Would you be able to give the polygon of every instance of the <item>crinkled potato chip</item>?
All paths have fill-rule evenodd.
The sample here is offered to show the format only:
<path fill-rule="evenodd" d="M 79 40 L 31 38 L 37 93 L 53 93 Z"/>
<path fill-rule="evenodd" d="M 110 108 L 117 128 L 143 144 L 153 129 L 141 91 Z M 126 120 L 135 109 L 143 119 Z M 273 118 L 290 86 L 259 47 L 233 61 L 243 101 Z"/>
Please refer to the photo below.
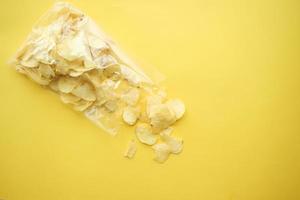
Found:
<path fill-rule="evenodd" d="M 138 100 L 139 100 L 140 94 L 139 90 L 136 88 L 130 88 L 126 93 L 122 95 L 122 100 L 129 105 L 133 106 L 137 104 Z"/>
<path fill-rule="evenodd" d="M 131 140 L 129 143 L 127 148 L 124 154 L 124 156 L 130 159 L 132 159 L 134 156 L 136 152 L 137 148 L 135 140 Z"/>
<path fill-rule="evenodd" d="M 157 136 L 152 133 L 152 130 L 150 125 L 145 123 L 139 123 L 141 124 L 137 124 L 136 129 L 135 128 L 136 135 L 140 142 L 145 143 L 143 144 L 151 145 L 155 144 L 157 140 Z"/>
<path fill-rule="evenodd" d="M 72 77 L 62 76 L 64 77 L 60 77 L 58 81 L 58 87 L 59 91 L 63 92 L 64 93 L 68 93 L 72 92 L 74 88 L 78 85 L 79 85 L 78 79 Z"/>
<path fill-rule="evenodd" d="M 182 101 L 181 101 L 177 99 L 173 99 L 166 102 L 166 103 L 169 108 L 174 111 L 177 120 L 181 118 L 184 115 L 185 111 L 185 106 Z"/>
<path fill-rule="evenodd" d="M 166 143 L 170 148 L 170 151 L 175 154 L 177 154 L 181 152 L 183 147 L 183 143 L 182 139 L 178 139 L 171 136 L 168 133 L 164 132 L 160 134 L 161 136 L 162 141 Z"/>
<path fill-rule="evenodd" d="M 154 160 L 160 163 L 164 163 L 168 158 L 170 153 L 170 150 L 169 145 L 168 145 L 164 143 L 158 143 L 160 144 L 156 144 L 152 146 L 153 149 L 155 153 L 155 157 Z"/>
<path fill-rule="evenodd" d="M 63 102 L 68 104 L 69 103 L 74 103 L 80 100 L 80 97 L 78 97 L 70 93 L 61 93 L 60 95 L 61 99 Z"/>
<path fill-rule="evenodd" d="M 173 124 L 176 120 L 176 118 L 175 114 L 167 105 L 163 104 L 158 104 L 160 105 L 155 105 L 151 106 L 148 117 L 149 117 L 151 125 L 156 129 L 158 130 L 162 130 L 168 127 Z"/>
<path fill-rule="evenodd" d="M 134 125 L 138 119 L 138 118 L 140 114 L 140 109 L 135 107 L 128 106 L 124 108 L 122 117 L 123 117 L 124 122 L 125 122 L 129 125 Z"/>
<path fill-rule="evenodd" d="M 84 83 L 79 85 L 72 90 L 72 94 L 73 94 L 87 101 L 95 101 L 96 99 L 96 95 L 94 89 L 92 85 L 86 82 Z"/>
<path fill-rule="evenodd" d="M 178 154 L 182 149 L 182 140 L 174 138 L 171 134 L 173 128 L 169 127 L 184 115 L 185 105 L 179 99 L 168 100 L 166 92 L 158 85 L 159 79 L 152 80 L 144 71 L 154 71 L 152 78 L 158 74 L 152 69 L 143 70 L 128 58 L 99 28 L 93 20 L 79 10 L 67 3 L 60 2 L 55 4 L 36 24 L 26 40 L 11 61 L 16 70 L 44 87 L 49 89 L 58 94 L 63 102 L 70 105 L 76 110 L 84 113 L 86 117 L 111 135 L 115 135 L 123 121 L 125 125 L 135 126 L 135 135 L 142 144 L 153 145 L 156 154 L 155 161 L 164 162 L 171 153 Z M 131 141 L 124 156 L 130 158 L 134 156 L 136 149 L 136 141 Z M 160 132 L 160 138 L 164 143 L 156 144 L 158 137 Z"/>

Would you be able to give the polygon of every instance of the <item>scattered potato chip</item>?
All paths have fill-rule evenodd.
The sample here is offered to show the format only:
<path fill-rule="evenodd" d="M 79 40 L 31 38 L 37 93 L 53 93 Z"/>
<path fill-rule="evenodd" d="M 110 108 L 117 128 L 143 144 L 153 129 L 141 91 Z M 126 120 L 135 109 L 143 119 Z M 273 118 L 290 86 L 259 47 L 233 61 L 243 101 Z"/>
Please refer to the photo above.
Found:
<path fill-rule="evenodd" d="M 168 145 L 164 143 L 158 143 L 160 144 L 156 144 L 152 146 L 153 149 L 155 153 L 155 157 L 154 160 L 160 163 L 164 163 L 168 158 L 170 153 L 170 150 L 169 145 Z"/>
<path fill-rule="evenodd" d="M 138 100 L 139 100 L 140 94 L 139 90 L 136 88 L 132 88 L 130 89 L 126 92 L 126 93 L 122 95 L 122 100 L 129 105 L 133 106 L 137 104 Z"/>
<path fill-rule="evenodd" d="M 165 129 L 160 132 L 160 135 L 171 135 L 172 131 L 173 131 L 173 127 L 169 127 Z"/>
<path fill-rule="evenodd" d="M 155 105 L 150 108 L 148 117 L 149 117 L 151 125 L 156 129 L 158 130 L 162 130 L 169 127 L 171 125 L 176 121 L 176 117 L 174 112 L 173 111 L 169 109 L 169 107 L 164 104 L 158 104 L 160 105 Z"/>
<path fill-rule="evenodd" d="M 123 111 L 123 116 L 122 114 L 123 118 L 124 122 L 125 122 L 129 125 L 134 125 L 136 122 L 140 114 L 140 109 L 138 108 L 133 107 L 129 106 L 125 107 Z"/>
<path fill-rule="evenodd" d="M 137 149 L 135 140 L 131 140 L 129 143 L 127 148 L 124 154 L 124 156 L 130 159 L 134 157 L 135 154 Z"/>
<path fill-rule="evenodd" d="M 177 139 L 171 136 L 166 132 L 162 132 L 161 135 L 160 133 L 162 141 L 166 143 L 170 148 L 170 151 L 175 154 L 179 154 L 182 150 L 183 146 L 183 142 L 182 139 Z"/>
<path fill-rule="evenodd" d="M 80 85 L 79 85 L 72 90 L 72 94 L 73 94 L 87 101 L 95 101 L 96 99 L 96 95 L 94 89 L 92 85 L 86 82 L 84 83 Z"/>
<path fill-rule="evenodd" d="M 185 106 L 183 102 L 177 99 L 172 99 L 174 100 L 170 100 L 166 102 L 167 106 L 172 110 L 173 110 L 176 116 L 176 118 L 177 120 L 181 118 L 184 115 L 185 111 Z"/>
<path fill-rule="evenodd" d="M 150 125 L 145 123 L 141 123 L 137 125 L 135 130 L 137 138 L 138 138 L 140 142 L 145 143 L 143 144 L 151 145 L 155 144 L 157 140 L 157 136 L 152 133 L 152 130 Z"/>
<path fill-rule="evenodd" d="M 162 98 L 160 96 L 156 95 L 151 95 L 147 97 L 146 102 L 146 112 L 149 117 L 150 113 L 150 112 L 153 106 L 156 106 L 162 104 Z"/>

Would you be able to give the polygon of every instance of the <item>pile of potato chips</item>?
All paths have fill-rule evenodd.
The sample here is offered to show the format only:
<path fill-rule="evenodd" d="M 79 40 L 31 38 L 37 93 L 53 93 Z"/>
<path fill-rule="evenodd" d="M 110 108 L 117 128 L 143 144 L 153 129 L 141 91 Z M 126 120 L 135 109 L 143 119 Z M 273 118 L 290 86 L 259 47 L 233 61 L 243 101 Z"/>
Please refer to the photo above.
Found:
<path fill-rule="evenodd" d="M 58 94 L 63 102 L 72 106 L 75 110 L 83 112 L 86 117 L 113 135 L 117 133 L 120 124 L 124 123 L 130 126 L 135 126 L 135 133 L 137 138 L 141 143 L 151 146 L 155 153 L 155 161 L 164 162 L 171 153 L 177 154 L 182 151 L 182 140 L 171 136 L 172 125 L 183 116 L 185 109 L 184 103 L 177 99 L 168 100 L 166 93 L 157 86 L 151 80 L 141 69 L 130 62 L 112 41 L 105 36 L 90 18 L 69 4 L 65 3 L 57 3 L 51 10 L 46 13 L 34 28 L 24 44 L 13 58 L 12 63 L 16 70 L 24 74 L 37 83 L 52 90 Z M 135 141 L 131 140 L 125 154 L 127 158 L 132 158 L 137 150 Z"/>

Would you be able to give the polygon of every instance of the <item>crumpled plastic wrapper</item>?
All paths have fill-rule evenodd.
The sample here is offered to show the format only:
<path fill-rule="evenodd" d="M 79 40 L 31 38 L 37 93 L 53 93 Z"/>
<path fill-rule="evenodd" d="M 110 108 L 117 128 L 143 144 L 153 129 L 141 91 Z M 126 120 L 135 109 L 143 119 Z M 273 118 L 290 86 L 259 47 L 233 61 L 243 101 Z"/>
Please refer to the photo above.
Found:
<path fill-rule="evenodd" d="M 92 19 L 68 3 L 61 2 L 55 4 L 37 23 L 24 43 L 9 62 L 18 71 L 44 87 L 50 89 L 59 95 L 63 102 L 70 105 L 76 110 L 84 113 L 86 117 L 110 134 L 115 135 L 118 131 L 118 127 L 122 122 L 130 126 L 137 124 L 136 133 L 140 141 L 145 144 L 152 145 L 156 143 L 159 133 L 168 128 L 183 116 L 185 109 L 184 104 L 179 100 L 167 100 L 166 94 L 158 85 L 157 73 L 156 69 L 145 70 L 130 60 L 120 49 L 96 24 Z M 148 127 L 147 129 L 140 127 Z"/>

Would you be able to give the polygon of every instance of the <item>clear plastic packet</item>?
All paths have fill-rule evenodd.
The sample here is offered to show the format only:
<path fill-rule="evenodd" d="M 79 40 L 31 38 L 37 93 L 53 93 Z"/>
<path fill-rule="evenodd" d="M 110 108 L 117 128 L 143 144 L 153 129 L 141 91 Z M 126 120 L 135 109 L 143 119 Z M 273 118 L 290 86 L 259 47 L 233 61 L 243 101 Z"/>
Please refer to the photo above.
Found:
<path fill-rule="evenodd" d="M 38 20 L 27 39 L 10 61 L 10 64 L 18 71 L 44 87 L 50 89 L 58 94 L 63 102 L 67 104 L 72 105 L 75 110 L 83 112 L 86 117 L 110 134 L 115 135 L 118 131 L 119 125 L 124 122 L 132 127 L 137 123 L 148 123 L 153 134 L 157 134 L 170 126 L 182 117 L 185 109 L 183 103 L 178 100 L 166 100 L 166 93 L 159 88 L 158 83 L 163 77 L 153 68 L 141 68 L 129 59 L 120 49 L 96 24 L 92 19 L 79 10 L 68 3 L 58 2 Z"/>

